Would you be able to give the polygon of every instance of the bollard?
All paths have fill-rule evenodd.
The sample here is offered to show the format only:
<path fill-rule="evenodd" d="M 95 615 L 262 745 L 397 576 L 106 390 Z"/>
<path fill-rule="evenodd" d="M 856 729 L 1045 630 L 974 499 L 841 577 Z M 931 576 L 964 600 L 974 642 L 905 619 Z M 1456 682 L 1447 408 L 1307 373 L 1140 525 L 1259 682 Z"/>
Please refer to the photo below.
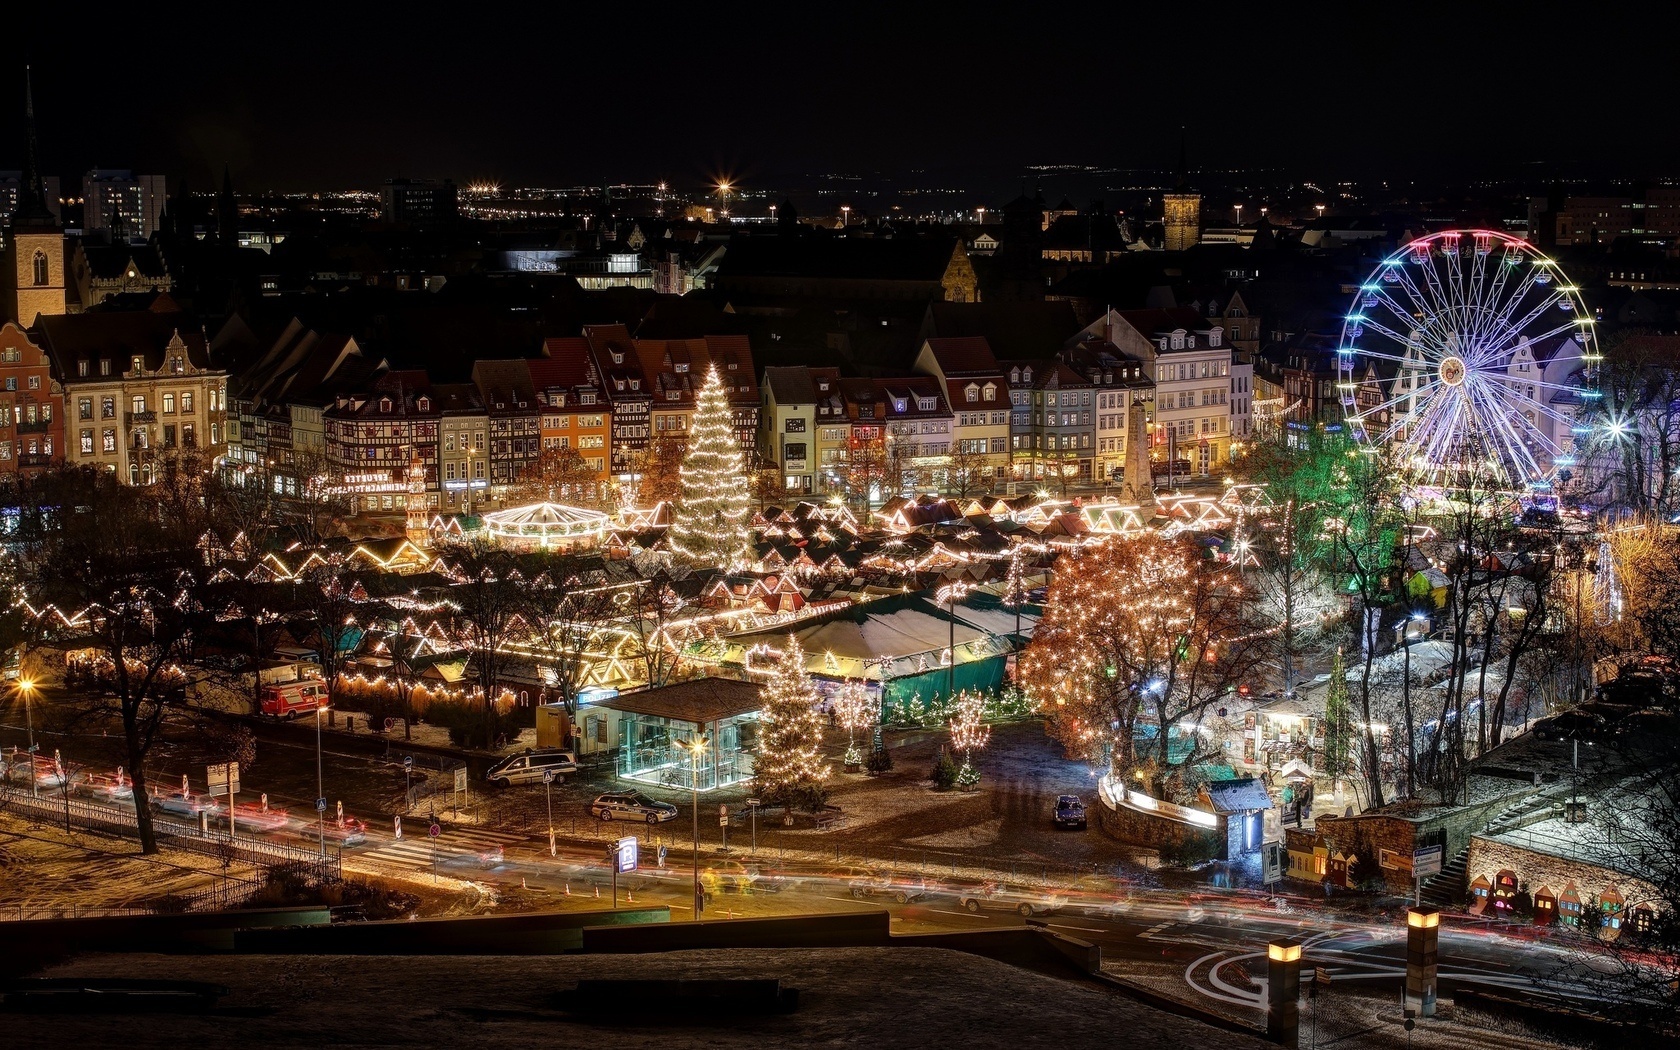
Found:
<path fill-rule="evenodd" d="M 1292 1049 L 1298 1047 L 1299 987 L 1302 946 L 1300 940 L 1284 939 L 1268 943 L 1268 997 L 1266 1007 L 1267 1034 L 1268 1040 Z"/>
<path fill-rule="evenodd" d="M 1407 913 L 1407 941 L 1405 995 L 1406 1005 L 1416 1010 L 1419 1016 L 1432 1017 L 1435 1013 L 1437 994 L 1437 973 L 1438 943 L 1440 917 L 1438 909 L 1413 907 Z"/>
<path fill-rule="evenodd" d="M 634 903 L 633 890 L 627 888 L 627 902 Z"/>
<path fill-rule="evenodd" d="M 594 897 L 599 900 L 600 894 L 600 888 L 598 884 L 594 886 Z"/>
<path fill-rule="evenodd" d="M 567 897 L 571 896 L 569 888 L 569 880 L 564 885 L 564 890 L 563 895 Z"/>

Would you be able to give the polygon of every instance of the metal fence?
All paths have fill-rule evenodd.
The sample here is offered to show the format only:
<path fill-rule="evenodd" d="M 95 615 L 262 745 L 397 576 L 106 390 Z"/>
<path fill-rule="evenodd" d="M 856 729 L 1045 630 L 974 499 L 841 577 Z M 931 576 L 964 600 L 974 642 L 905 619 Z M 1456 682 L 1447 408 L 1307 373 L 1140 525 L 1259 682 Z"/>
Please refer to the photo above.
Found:
<path fill-rule="evenodd" d="M 215 858 L 226 864 L 241 863 L 265 869 L 280 866 L 293 867 L 306 877 L 320 882 L 336 882 L 342 878 L 342 851 L 335 849 L 326 853 L 223 831 L 206 831 L 196 826 L 153 816 L 155 839 L 162 845 Z M 132 808 L 124 809 L 64 796 L 37 796 L 9 785 L 0 785 L 0 806 L 41 823 L 128 839 L 138 839 L 138 822 Z"/>

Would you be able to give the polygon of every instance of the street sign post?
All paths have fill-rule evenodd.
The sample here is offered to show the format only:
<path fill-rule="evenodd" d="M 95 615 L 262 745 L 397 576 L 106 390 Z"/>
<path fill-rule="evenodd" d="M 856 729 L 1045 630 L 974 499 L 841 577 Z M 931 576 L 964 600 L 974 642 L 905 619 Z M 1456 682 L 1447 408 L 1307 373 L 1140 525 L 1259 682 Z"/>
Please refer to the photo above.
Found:
<path fill-rule="evenodd" d="M 456 805 L 457 813 L 465 803 L 468 787 L 467 767 L 463 764 L 454 771 L 454 790 L 457 797 Z"/>
<path fill-rule="evenodd" d="M 612 900 L 614 909 L 618 906 L 617 887 L 618 874 L 636 871 L 638 866 L 638 839 L 634 836 L 627 836 L 617 840 L 611 852 L 610 863 L 612 887 Z"/>
<path fill-rule="evenodd" d="M 207 765 L 207 774 L 208 790 L 212 800 L 219 793 L 225 793 L 228 798 L 228 816 L 230 837 L 235 833 L 234 795 L 240 790 L 240 776 L 239 765 L 236 761 L 227 763 Z"/>
<path fill-rule="evenodd" d="M 727 840 L 727 829 L 729 825 L 729 821 L 728 808 L 726 804 L 720 804 L 719 809 L 719 823 L 721 831 L 722 841 L 719 852 L 728 853 Z"/>
<path fill-rule="evenodd" d="M 1444 846 L 1439 845 L 1414 849 L 1411 859 L 1412 874 L 1415 888 L 1414 904 L 1421 904 L 1421 884 L 1425 879 L 1440 873 L 1443 867 Z"/>
<path fill-rule="evenodd" d="M 1262 848 L 1263 868 L 1263 883 L 1268 886 L 1275 884 L 1283 879 L 1286 853 L 1284 843 L 1274 841 L 1264 843 Z"/>
<path fill-rule="evenodd" d="M 412 800 L 411 776 L 413 767 L 413 755 L 405 755 L 403 760 L 405 775 L 405 796 Z M 409 804 L 413 804 L 411 800 Z"/>
<path fill-rule="evenodd" d="M 557 856 L 557 849 L 552 814 L 552 793 L 551 789 L 554 778 L 554 773 L 552 769 L 544 770 L 543 779 L 547 809 L 549 841 L 551 856 Z"/>
<path fill-rule="evenodd" d="M 749 856 L 756 855 L 756 814 L 761 802 L 759 798 L 747 798 L 746 803 L 749 810 L 751 821 L 751 844 Z"/>
<path fill-rule="evenodd" d="M 318 813 L 323 813 L 326 811 L 328 803 L 326 797 L 321 797 L 316 800 L 316 808 Z"/>

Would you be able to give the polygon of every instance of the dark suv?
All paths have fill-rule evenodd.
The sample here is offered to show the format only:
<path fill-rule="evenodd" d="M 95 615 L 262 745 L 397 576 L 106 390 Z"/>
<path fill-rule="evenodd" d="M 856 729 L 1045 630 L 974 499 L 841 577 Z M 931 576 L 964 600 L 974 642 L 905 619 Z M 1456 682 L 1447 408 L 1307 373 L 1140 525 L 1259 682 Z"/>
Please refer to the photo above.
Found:
<path fill-rule="evenodd" d="M 1606 719 L 1595 713 L 1577 709 L 1563 712 L 1557 715 L 1538 720 L 1533 727 L 1534 734 L 1542 740 L 1594 739 L 1604 734 L 1606 727 Z"/>
<path fill-rule="evenodd" d="M 1085 809 L 1080 798 L 1074 795 L 1061 795 L 1057 798 L 1054 817 L 1056 826 L 1083 829 L 1087 828 L 1087 817 Z"/>

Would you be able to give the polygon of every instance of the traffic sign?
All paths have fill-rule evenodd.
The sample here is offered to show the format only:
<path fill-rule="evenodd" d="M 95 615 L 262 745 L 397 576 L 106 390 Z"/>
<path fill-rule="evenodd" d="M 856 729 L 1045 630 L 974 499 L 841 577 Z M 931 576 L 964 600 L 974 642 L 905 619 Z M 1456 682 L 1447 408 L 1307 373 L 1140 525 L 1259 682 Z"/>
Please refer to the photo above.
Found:
<path fill-rule="evenodd" d="M 323 813 L 326 811 L 328 804 L 328 800 L 324 797 L 316 799 L 316 808 L 318 812 Z"/>
<path fill-rule="evenodd" d="M 727 827 L 729 822 L 727 805 L 720 804 L 719 809 L 719 825 L 722 827 Z"/>
<path fill-rule="evenodd" d="M 428 835 L 433 838 L 440 836 L 441 832 L 441 828 L 439 824 L 433 822 L 428 829 Z"/>
<path fill-rule="evenodd" d="M 623 874 L 637 870 L 638 864 L 638 840 L 634 835 L 618 839 L 614 852 L 616 873 Z"/>
<path fill-rule="evenodd" d="M 545 785 L 550 785 L 554 782 L 555 776 L 553 769 L 543 771 L 543 781 Z"/>
<path fill-rule="evenodd" d="M 1412 874 L 1415 879 L 1423 879 L 1440 873 L 1443 868 L 1444 847 L 1439 845 L 1414 850 L 1412 857 Z"/>
<path fill-rule="evenodd" d="M 412 770 L 414 764 L 413 755 L 405 755 L 403 762 L 405 770 Z"/>
<path fill-rule="evenodd" d="M 234 794 L 240 792 L 240 771 L 238 762 L 207 765 L 208 792 L 213 795 Z"/>
<path fill-rule="evenodd" d="M 757 807 L 761 805 L 761 800 L 757 798 L 749 798 L 745 800 L 745 804 L 749 807 Z"/>
<path fill-rule="evenodd" d="M 454 791 L 463 793 L 467 791 L 467 767 L 463 765 L 455 770 L 454 777 Z"/>
<path fill-rule="evenodd" d="M 1263 870 L 1263 884 L 1270 885 L 1282 880 L 1285 866 L 1285 845 L 1281 842 L 1273 841 L 1264 843 L 1262 848 Z"/>

